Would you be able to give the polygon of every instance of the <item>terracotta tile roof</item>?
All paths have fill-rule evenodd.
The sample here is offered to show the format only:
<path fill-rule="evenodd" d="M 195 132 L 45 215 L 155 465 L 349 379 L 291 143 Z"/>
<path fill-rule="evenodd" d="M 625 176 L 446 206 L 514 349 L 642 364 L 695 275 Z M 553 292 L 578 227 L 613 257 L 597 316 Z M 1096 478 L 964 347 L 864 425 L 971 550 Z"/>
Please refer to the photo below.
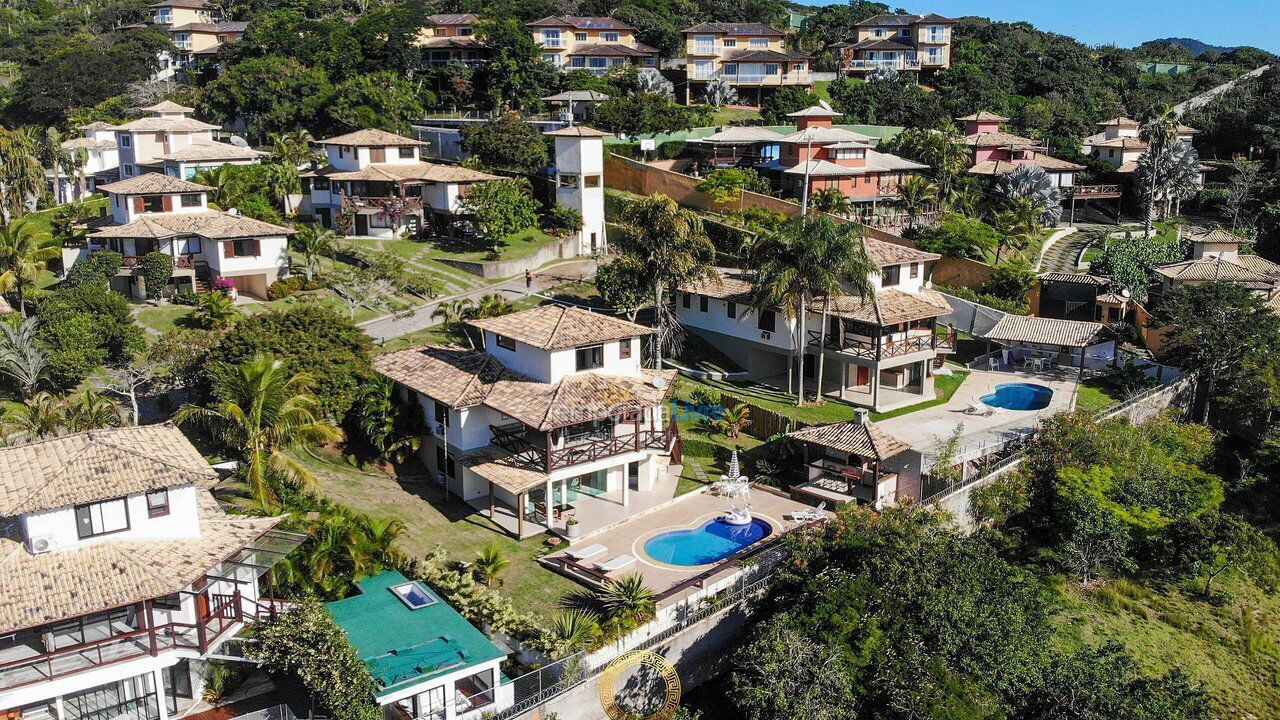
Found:
<path fill-rule="evenodd" d="M 568 56 L 594 56 L 617 57 L 636 57 L 641 58 L 655 55 L 657 50 L 646 45 L 637 43 L 635 47 L 628 46 L 618 43 L 597 43 L 595 44 L 576 44 Z"/>
<path fill-rule="evenodd" d="M 1121 294 L 1108 292 L 1098 295 L 1096 299 L 1098 302 L 1119 305 L 1123 305 L 1129 302 L 1131 298 Z"/>
<path fill-rule="evenodd" d="M 1145 149 L 1148 145 L 1139 138 L 1129 137 L 1119 137 L 1117 138 L 1103 140 L 1092 143 L 1093 147 L 1128 149 Z"/>
<path fill-rule="evenodd" d="M 749 302 L 754 288 L 753 282 L 754 273 L 736 270 L 718 269 L 715 275 L 692 282 L 681 285 L 679 291 L 745 304 Z"/>
<path fill-rule="evenodd" d="M 0 574 L 6 580 L 0 584 L 0 631 L 13 631 L 130 604 L 180 591 L 253 542 L 284 519 L 226 515 L 208 492 L 198 490 L 199 537 L 168 540 L 120 540 L 101 542 L 81 548 L 32 555 L 23 546 L 18 525 L 0 534 Z"/>
<path fill-rule="evenodd" d="M 883 13 L 875 15 L 855 24 L 856 27 L 900 27 L 924 22 L 946 24 L 953 24 L 957 21 L 932 13 L 926 15 Z"/>
<path fill-rule="evenodd" d="M 570 27 L 580 30 L 636 30 L 633 26 L 610 17 L 562 16 L 549 16 L 527 23 L 526 27 Z"/>
<path fill-rule="evenodd" d="M 1048 272 L 1039 275 L 1040 281 L 1069 283 L 1091 285 L 1102 287 L 1108 286 L 1111 282 L 1108 278 L 1081 273 Z"/>
<path fill-rule="evenodd" d="M 362 169 L 354 171 L 342 171 L 329 166 L 309 175 L 318 175 L 334 180 L 399 182 L 417 181 L 451 183 L 479 182 L 503 179 L 498 176 L 458 166 L 421 162 L 397 164 L 371 164 Z"/>
<path fill-rule="evenodd" d="M 132 195 L 166 193 L 183 193 L 206 192 L 213 188 L 162 173 L 146 173 L 134 177 L 99 186 L 98 189 L 110 193 L 126 195 Z"/>
<path fill-rule="evenodd" d="M 566 349 L 597 343 L 652 334 L 651 328 L 621 319 L 571 306 L 552 304 L 497 317 L 469 321 L 470 325 L 502 335 L 544 350 Z"/>
<path fill-rule="evenodd" d="M 1238 256 L 1237 261 L 1214 256 L 1206 258 L 1194 259 L 1162 266 L 1155 268 L 1155 272 L 1170 279 L 1178 281 L 1202 282 L 1217 281 L 1246 284 L 1270 285 L 1277 278 L 1261 271 L 1262 265 L 1254 261 L 1239 262 L 1245 257 L 1258 257 L 1256 256 Z M 1245 262 L 1259 266 L 1256 270 L 1246 266 Z M 1275 266 L 1264 259 L 1257 258 L 1263 263 Z"/>
<path fill-rule="evenodd" d="M 531 469 L 527 463 L 514 457 L 509 451 L 493 446 L 486 446 L 462 458 L 461 463 L 479 476 L 515 495 L 540 487 L 544 487 L 549 478 L 547 474 Z"/>
<path fill-rule="evenodd" d="M 156 132 L 160 131 L 173 132 L 192 132 L 218 129 L 220 126 L 204 122 L 188 117 L 144 117 L 112 127 L 118 131 L 141 132 Z"/>
<path fill-rule="evenodd" d="M 1132 119 L 1125 116 L 1119 116 L 1098 122 L 1097 125 L 1101 127 L 1113 126 L 1130 127 L 1140 127 L 1140 123 Z"/>
<path fill-rule="evenodd" d="M 732 62 L 756 63 L 763 62 L 769 63 L 774 62 L 787 62 L 806 61 L 810 60 L 811 56 L 789 50 L 749 49 L 736 50 L 723 59 Z"/>
<path fill-rule="evenodd" d="M 1215 243 L 1220 244 L 1229 243 L 1246 244 L 1251 242 L 1250 240 L 1219 227 L 1216 227 L 1209 231 L 1204 233 L 1191 234 L 1190 240 L 1194 243 Z"/>
<path fill-rule="evenodd" d="M 1073 163 L 1046 155 L 1038 155 L 1030 160 L 1017 161 L 999 160 L 987 160 L 978 163 L 969 168 L 967 172 L 979 175 L 1003 175 L 1013 172 L 1022 165 L 1033 164 L 1038 166 L 1049 172 L 1058 171 L 1076 171 L 1083 170 L 1084 166 Z"/>
<path fill-rule="evenodd" d="M 417 46 L 429 49 L 482 47 L 480 41 L 474 36 L 452 36 L 448 37 L 431 37 L 415 42 Z"/>
<path fill-rule="evenodd" d="M 833 316 L 853 319 L 877 325 L 889 325 L 945 315 L 951 312 L 951 307 L 942 294 L 932 290 L 922 290 L 916 294 L 894 289 L 879 290 L 869 302 L 859 297 L 850 295 L 832 296 L 829 311 Z M 817 297 L 810 301 L 810 312 L 822 313 L 824 297 Z"/>
<path fill-rule="evenodd" d="M 166 113 L 179 112 L 193 112 L 195 108 L 180 105 L 174 102 L 166 100 L 147 107 L 140 108 L 141 111 L 158 113 L 162 112 Z"/>
<path fill-rule="evenodd" d="M 436 25 L 470 25 L 478 23 L 479 19 L 475 14 L 469 13 L 443 13 L 429 16 L 429 20 Z"/>
<path fill-rule="evenodd" d="M 878 267 L 916 262 L 924 262 L 935 261 L 941 258 L 940 254 L 923 251 L 913 248 L 872 238 L 865 238 L 864 243 L 867 254 L 873 263 Z"/>
<path fill-rule="evenodd" d="M 1105 325 L 1098 323 L 1008 314 L 1003 317 L 986 333 L 985 338 L 996 341 L 1016 342 L 1073 347 L 1085 347 L 1102 341 L 1105 331 Z"/>
<path fill-rule="evenodd" d="M 212 141 L 194 142 L 174 152 L 156 156 L 160 160 L 168 160 L 178 162 L 206 160 L 245 160 L 258 158 L 268 154 L 248 147 L 240 147 L 227 143 Z"/>
<path fill-rule="evenodd" d="M 427 144 L 421 141 L 385 131 L 380 129 L 363 129 L 333 137 L 319 141 L 320 144 L 329 145 L 383 147 L 410 146 L 422 146 Z"/>
<path fill-rule="evenodd" d="M 909 445 L 884 431 L 870 421 L 851 420 L 844 422 L 810 427 L 787 434 L 794 439 L 812 443 L 839 451 L 853 453 L 862 457 L 883 460 L 893 457 L 911 449 Z"/>
<path fill-rule="evenodd" d="M 1245 268 L 1280 281 L 1280 265 L 1258 255 L 1246 254 L 1241 254 L 1236 257 L 1236 262 Z"/>
<path fill-rule="evenodd" d="M 114 128 L 112 124 L 101 121 L 96 121 L 78 127 L 78 129 L 90 131 L 97 130 L 110 130 Z"/>
<path fill-rule="evenodd" d="M 733 23 L 719 22 L 703 22 L 682 30 L 683 33 L 712 33 L 717 34 L 769 36 L 783 36 L 784 33 L 766 24 L 746 22 Z"/>
<path fill-rule="evenodd" d="M 676 371 L 643 370 L 638 378 L 590 372 L 573 373 L 554 383 L 539 382 L 508 369 L 488 353 L 449 347 L 424 346 L 380 355 L 373 360 L 374 369 L 393 380 L 435 400 L 455 408 L 484 405 L 542 431 L 654 406 L 664 401 Z"/>
<path fill-rule="evenodd" d="M 49 510 L 177 485 L 192 484 L 213 484 L 218 476 L 176 427 L 170 424 L 143 426 L 96 430 L 15 447 L 0 448 L 0 517 Z"/>
<path fill-rule="evenodd" d="M 133 222 L 122 225 L 103 225 L 90 235 L 94 238 L 150 238 L 161 239 L 184 235 L 194 235 L 213 240 L 286 235 L 294 234 L 295 230 L 240 215 L 233 215 L 226 212 L 209 210 L 200 212 L 144 215 Z"/>
<path fill-rule="evenodd" d="M 543 135 L 555 137 L 608 137 L 612 134 L 583 125 L 575 125 L 557 130 L 545 132 Z"/>
<path fill-rule="evenodd" d="M 975 121 L 978 122 L 1007 122 L 1009 118 L 984 110 L 976 113 L 956 118 L 956 120 L 963 122 Z"/>
<path fill-rule="evenodd" d="M 62 148 L 68 150 L 84 149 L 89 150 L 97 150 L 114 149 L 118 146 L 114 140 L 100 140 L 83 137 L 66 140 L 61 143 Z"/>
<path fill-rule="evenodd" d="M 996 147 L 1034 148 L 1044 146 L 1043 142 L 1001 131 L 976 133 L 964 136 L 961 141 L 965 145 L 979 148 Z"/>
<path fill-rule="evenodd" d="M 875 139 L 865 135 L 838 127 L 810 127 L 781 137 L 778 142 L 793 143 L 803 143 L 812 142 L 816 144 L 822 144 L 851 141 L 864 142 L 873 142 Z"/>

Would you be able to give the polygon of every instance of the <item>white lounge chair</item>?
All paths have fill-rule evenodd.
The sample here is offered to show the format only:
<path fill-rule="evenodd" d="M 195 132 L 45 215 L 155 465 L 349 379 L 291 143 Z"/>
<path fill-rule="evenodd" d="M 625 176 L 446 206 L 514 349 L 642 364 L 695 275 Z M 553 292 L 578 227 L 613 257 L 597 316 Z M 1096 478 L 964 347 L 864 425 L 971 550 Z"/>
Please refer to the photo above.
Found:
<path fill-rule="evenodd" d="M 990 416 L 995 413 L 995 408 L 975 398 L 970 400 L 968 406 L 964 412 L 968 414 L 977 415 L 985 417 Z"/>
<path fill-rule="evenodd" d="M 822 500 L 816 508 L 808 508 L 793 512 L 788 516 L 795 521 L 814 521 L 822 518 L 826 506 L 826 502 Z"/>
<path fill-rule="evenodd" d="M 629 554 L 622 554 L 602 563 L 596 563 L 595 566 L 600 572 L 608 573 L 624 569 L 628 567 L 636 562 L 636 558 Z"/>
<path fill-rule="evenodd" d="M 605 553 L 607 550 L 606 546 L 597 543 L 578 548 L 570 548 L 563 553 L 576 561 L 584 560 Z"/>

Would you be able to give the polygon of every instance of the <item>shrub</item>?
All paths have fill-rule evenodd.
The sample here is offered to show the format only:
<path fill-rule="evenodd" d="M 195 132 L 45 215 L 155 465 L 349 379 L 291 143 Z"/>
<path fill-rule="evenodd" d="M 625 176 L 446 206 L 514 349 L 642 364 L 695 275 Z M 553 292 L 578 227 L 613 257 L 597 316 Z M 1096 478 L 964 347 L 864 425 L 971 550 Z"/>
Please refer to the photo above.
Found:
<path fill-rule="evenodd" d="M 287 276 L 289 277 L 279 279 L 271 284 L 268 288 L 267 293 L 269 301 L 288 297 L 296 293 L 302 289 L 304 284 L 304 279 L 300 276 Z"/>
<path fill-rule="evenodd" d="M 976 291 L 970 288 L 936 285 L 935 290 L 996 309 L 1015 314 L 1025 314 L 1027 310 L 1027 304 L 1025 297 L 1021 302 L 1007 300 L 996 296 Z"/>
<path fill-rule="evenodd" d="M 558 236 L 570 236 L 583 228 L 583 219 L 580 212 L 572 208 L 556 205 L 544 216 L 544 226 L 547 231 Z"/>
<path fill-rule="evenodd" d="M 1016 258 L 998 267 L 992 275 L 980 288 L 980 293 L 993 296 L 1010 302 L 1025 303 L 1029 292 L 1037 280 L 1036 274 L 1030 265 L 1020 258 Z"/>
<path fill-rule="evenodd" d="M 149 252 L 141 260 L 142 275 L 147 299 L 155 301 L 160 299 L 172 275 L 174 264 L 173 257 L 165 253 L 157 252 Z"/>
<path fill-rule="evenodd" d="M 67 272 L 63 287 L 77 287 L 88 284 L 105 285 L 114 277 L 121 266 L 123 259 L 120 253 L 109 251 L 99 251 L 77 261 Z"/>
<path fill-rule="evenodd" d="M 199 296 L 196 292 L 184 288 L 176 291 L 172 298 L 172 302 L 179 305 L 194 306 L 198 303 Z"/>
<path fill-rule="evenodd" d="M 78 287 L 60 289 L 42 301 L 36 313 L 40 321 L 38 336 L 48 352 L 50 379 L 56 386 L 69 387 L 78 384 L 94 370 L 106 363 L 122 362 L 145 345 L 141 331 L 134 321 L 129 304 L 123 296 L 101 285 L 91 284 Z"/>

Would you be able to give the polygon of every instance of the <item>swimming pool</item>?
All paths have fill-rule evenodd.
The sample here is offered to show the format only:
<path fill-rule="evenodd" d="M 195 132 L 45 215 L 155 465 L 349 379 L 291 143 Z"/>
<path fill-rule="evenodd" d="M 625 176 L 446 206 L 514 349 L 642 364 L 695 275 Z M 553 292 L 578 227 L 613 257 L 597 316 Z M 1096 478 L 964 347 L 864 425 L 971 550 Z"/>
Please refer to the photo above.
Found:
<path fill-rule="evenodd" d="M 707 522 L 697 528 L 664 532 L 649 539 L 644 545 L 644 552 L 655 561 L 677 566 L 697 566 L 715 563 L 728 557 L 768 536 L 772 531 L 771 524 L 755 517 L 749 525 L 733 526 L 718 518 Z"/>
<path fill-rule="evenodd" d="M 1030 383 L 1006 383 L 995 386 L 995 391 L 980 398 L 981 402 L 994 407 L 1013 410 L 1038 410 L 1047 407 L 1053 394 L 1053 390 L 1047 386 Z"/>

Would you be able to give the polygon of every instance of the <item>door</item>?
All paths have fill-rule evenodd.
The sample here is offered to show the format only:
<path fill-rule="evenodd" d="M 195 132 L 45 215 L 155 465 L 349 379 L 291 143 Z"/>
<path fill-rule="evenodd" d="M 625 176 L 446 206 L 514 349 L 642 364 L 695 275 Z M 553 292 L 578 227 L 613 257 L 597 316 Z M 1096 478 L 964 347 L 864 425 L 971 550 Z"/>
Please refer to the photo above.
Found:
<path fill-rule="evenodd" d="M 924 367 L 923 363 L 914 363 L 909 366 L 908 377 L 908 384 L 911 386 L 916 386 L 922 384 L 923 378 L 923 371 Z"/>
<path fill-rule="evenodd" d="M 627 481 L 629 490 L 639 491 L 639 461 L 634 461 L 627 464 Z"/>
<path fill-rule="evenodd" d="M 317 208 L 316 211 L 322 227 L 328 229 L 332 229 L 332 220 L 330 210 L 329 208 Z"/>
<path fill-rule="evenodd" d="M 164 694 L 168 709 L 171 714 L 178 712 L 178 699 L 193 699 L 193 693 L 190 675 L 190 665 L 189 660 L 184 658 L 174 665 L 164 669 L 161 674 L 164 687 Z"/>
<path fill-rule="evenodd" d="M 369 235 L 369 220 L 367 215 L 361 214 L 355 214 L 355 234 L 359 236 L 365 236 Z"/>
<path fill-rule="evenodd" d="M 386 153 L 385 148 L 377 147 L 370 149 L 370 159 L 371 163 L 386 163 Z"/>
<path fill-rule="evenodd" d="M 857 373 L 856 386 L 862 386 L 870 383 L 870 368 L 859 365 L 857 368 Z"/>

